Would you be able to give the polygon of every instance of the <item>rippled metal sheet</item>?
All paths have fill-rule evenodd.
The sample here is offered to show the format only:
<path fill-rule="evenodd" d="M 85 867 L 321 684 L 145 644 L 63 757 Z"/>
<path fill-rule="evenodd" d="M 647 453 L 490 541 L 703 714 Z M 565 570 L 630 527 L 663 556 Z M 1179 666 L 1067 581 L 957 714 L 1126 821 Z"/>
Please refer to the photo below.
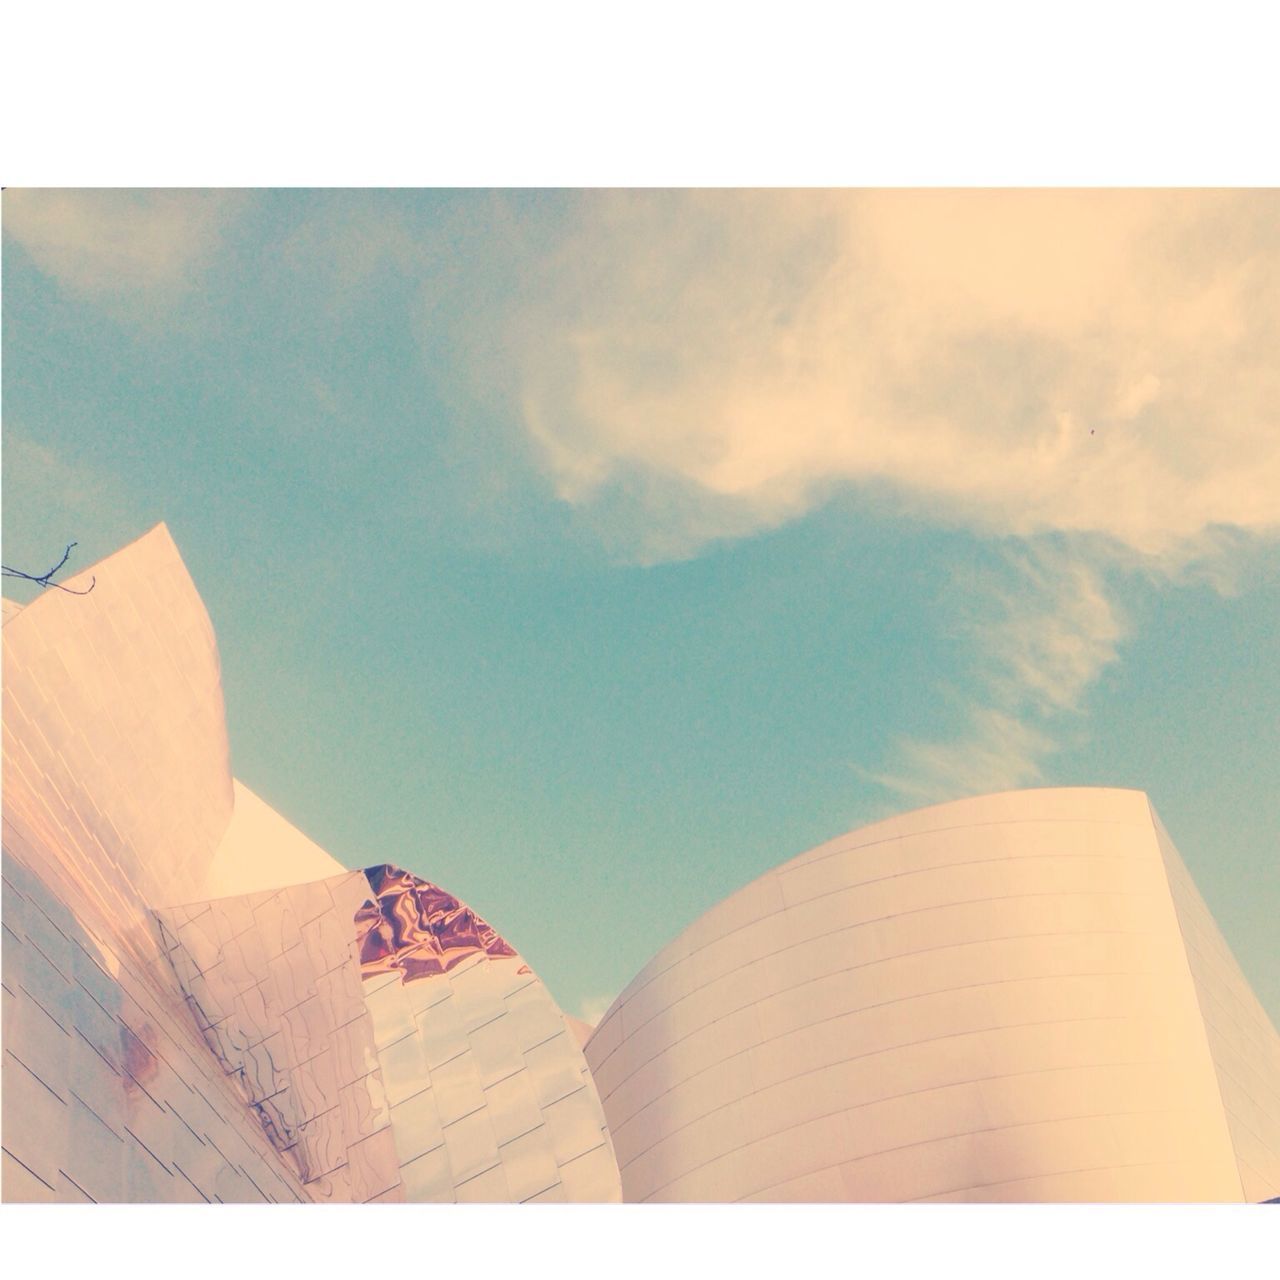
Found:
<path fill-rule="evenodd" d="M 517 953 L 485 921 L 441 888 L 396 867 L 384 864 L 364 871 L 374 896 L 355 914 L 362 972 L 365 977 L 396 971 L 405 982 L 446 973 L 471 956 L 514 957 Z"/>
<path fill-rule="evenodd" d="M 578 1045 L 552 998 L 515 951 L 482 919 L 438 886 L 386 865 L 308 885 L 159 912 L 170 961 L 211 1049 L 245 1091 L 265 1133 L 315 1199 L 507 1200 L 619 1200 L 620 1182 L 599 1100 Z"/>
<path fill-rule="evenodd" d="M 6 1201 L 193 1202 L 295 1202 L 311 1196 L 280 1158 L 246 1108 L 244 1096 L 204 1045 L 157 941 L 149 961 L 113 945 L 108 927 L 91 930 L 74 909 L 56 895 L 26 860 L 35 852 L 6 825 L 3 896 L 3 1196 Z"/>
<path fill-rule="evenodd" d="M 207 873 L 233 809 L 218 655 L 209 619 L 167 531 L 161 526 L 92 569 L 97 585 L 84 597 L 49 591 L 19 611 L 6 610 L 3 638 L 4 948 L 3 1195 L 8 1200 L 207 1201 L 300 1200 L 308 1197 L 246 1110 L 243 1096 L 207 1051 L 160 944 L 152 903 L 202 895 Z"/>
<path fill-rule="evenodd" d="M 496 931 L 441 889 L 387 866 L 315 879 L 333 861 L 242 789 L 257 809 L 235 825 L 218 656 L 209 619 L 166 529 L 161 526 L 93 568 L 97 586 L 85 597 L 51 592 L 4 617 L 3 1194 L 7 1200 L 126 1201 L 619 1199 L 620 1185 L 599 1102 L 583 1059 L 551 997 Z M 310 884 L 225 898 L 228 887 L 308 873 Z"/>

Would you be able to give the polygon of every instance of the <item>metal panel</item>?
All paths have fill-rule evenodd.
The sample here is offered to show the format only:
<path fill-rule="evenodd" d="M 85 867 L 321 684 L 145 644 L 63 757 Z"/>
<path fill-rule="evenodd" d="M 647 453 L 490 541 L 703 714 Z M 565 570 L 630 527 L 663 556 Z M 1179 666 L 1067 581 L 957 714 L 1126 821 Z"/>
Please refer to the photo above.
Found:
<path fill-rule="evenodd" d="M 1185 881 L 1161 857 L 1147 800 L 1140 793 L 1077 790 L 1015 793 L 934 807 L 842 837 L 788 863 L 707 913 L 647 965 L 612 1008 L 585 1048 L 617 1144 L 626 1199 L 694 1200 L 796 1198 L 899 1200 L 927 1198 L 1117 1198 L 1238 1199 L 1268 1188 L 1266 1143 L 1259 1141 L 1280 1075 L 1274 1037 Z"/>

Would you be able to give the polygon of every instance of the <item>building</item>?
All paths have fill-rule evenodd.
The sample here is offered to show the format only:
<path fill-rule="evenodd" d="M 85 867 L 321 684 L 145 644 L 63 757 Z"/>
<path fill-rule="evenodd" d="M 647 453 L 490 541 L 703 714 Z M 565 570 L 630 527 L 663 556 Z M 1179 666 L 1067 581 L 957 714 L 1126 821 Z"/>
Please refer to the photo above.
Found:
<path fill-rule="evenodd" d="M 97 584 L 88 596 L 48 592 L 26 608 L 6 607 L 3 637 L 4 714 L 3 1195 L 6 1200 L 166 1201 L 619 1200 L 617 1163 L 577 1035 L 543 985 L 497 931 L 445 890 L 389 865 L 350 872 L 278 816 L 231 776 L 216 647 L 208 616 L 163 525 L 93 569 Z"/>
<path fill-rule="evenodd" d="M 1006 793 L 927 808 L 850 833 L 789 861 L 721 902 L 660 951 L 618 998 L 587 1043 L 587 1057 L 604 1103 L 628 1201 L 1260 1201 L 1280 1194 L 1280 1040 L 1240 971 L 1145 795 L 1130 790 L 1062 789 Z"/>
<path fill-rule="evenodd" d="M 1041 790 L 959 801 L 866 827 L 794 859 L 730 896 L 661 950 L 592 1030 L 566 1017 L 508 940 L 464 902 L 393 863 L 350 871 L 276 814 L 231 774 L 217 650 L 209 618 L 163 525 L 97 566 L 90 595 L 48 594 L 4 611 L 3 1195 L 6 1200 L 178 1201 L 1263 1200 L 1280 1195 L 1280 1044 L 1144 795 L 1126 790 Z"/>

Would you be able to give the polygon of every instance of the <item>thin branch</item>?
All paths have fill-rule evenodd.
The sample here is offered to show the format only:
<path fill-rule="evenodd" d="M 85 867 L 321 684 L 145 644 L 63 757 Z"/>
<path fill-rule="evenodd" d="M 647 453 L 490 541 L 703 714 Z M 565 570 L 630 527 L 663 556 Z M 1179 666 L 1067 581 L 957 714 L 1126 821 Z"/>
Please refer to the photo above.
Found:
<path fill-rule="evenodd" d="M 96 586 L 96 574 L 91 580 L 89 587 L 83 590 L 73 589 L 52 581 L 53 576 L 66 564 L 72 548 L 79 544 L 74 541 L 68 544 L 60 561 L 43 575 L 34 575 L 6 566 L 0 565 L 4 576 L 19 578 L 37 583 L 43 588 L 54 587 L 69 594 L 86 595 Z"/>

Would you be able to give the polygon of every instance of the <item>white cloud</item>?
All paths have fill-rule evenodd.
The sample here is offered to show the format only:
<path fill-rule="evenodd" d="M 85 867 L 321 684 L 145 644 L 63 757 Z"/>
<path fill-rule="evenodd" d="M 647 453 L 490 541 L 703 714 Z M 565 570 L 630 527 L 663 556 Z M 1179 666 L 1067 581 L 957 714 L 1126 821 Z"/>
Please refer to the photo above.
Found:
<path fill-rule="evenodd" d="M 233 191 L 9 189 L 3 197 L 4 230 L 28 252 L 39 267 L 70 290 L 107 304 L 158 303 L 170 301 L 198 285 L 221 241 L 226 224 L 244 204 L 245 194 Z"/>
<path fill-rule="evenodd" d="M 627 193 L 588 197 L 560 258 L 542 275 L 511 331 L 524 423 L 561 498 L 579 509 L 623 555 L 643 562 L 692 555 L 708 541 L 773 526 L 807 512 L 840 485 L 874 486 L 917 514 L 1042 548 L 1051 534 L 1062 552 L 1029 551 L 1016 563 L 1016 590 L 983 594 L 971 624 L 978 694 L 967 706 L 967 728 L 954 739 L 904 741 L 878 782 L 916 800 L 1034 783 L 1098 674 L 1116 658 L 1125 627 L 1107 592 L 1104 565 L 1230 584 L 1232 541 L 1280 533 L 1280 192 L 932 192 Z"/>
<path fill-rule="evenodd" d="M 1040 761 L 1053 750 L 1053 740 L 1004 711 L 979 705 L 970 709 L 970 730 L 951 741 L 905 740 L 898 744 L 897 759 L 888 772 L 865 774 L 877 783 L 914 804 L 929 804 L 966 796 L 992 793 L 1026 786 L 1041 780 Z"/>
<path fill-rule="evenodd" d="M 691 487 L 715 511 L 762 528 L 802 513 L 838 483 L 887 482 L 907 502 L 993 532 L 1029 535 L 1048 530 L 1100 533 L 1147 555 L 1178 555 L 1214 524 L 1275 531 L 1280 517 L 1280 198 L 1274 192 L 611 193 L 584 200 L 580 223 L 516 317 L 510 349 L 518 367 L 523 417 L 563 500 L 584 507 L 607 502 L 612 482 L 639 474 L 654 493 L 665 483 Z M 662 545 L 694 548 L 720 526 L 681 502 L 685 528 L 672 528 L 672 504 L 654 504 Z M 640 532 L 632 553 L 652 556 Z"/>
<path fill-rule="evenodd" d="M 1042 715 L 1079 710 L 1081 698 L 1101 670 L 1117 658 L 1117 645 L 1126 629 L 1107 594 L 1100 573 L 1082 560 L 1042 551 L 1015 557 L 1017 580 L 1013 590 L 998 590 L 996 605 L 977 626 L 978 648 L 988 663 L 988 680 L 993 691 L 1007 704 L 1022 698 Z"/>

